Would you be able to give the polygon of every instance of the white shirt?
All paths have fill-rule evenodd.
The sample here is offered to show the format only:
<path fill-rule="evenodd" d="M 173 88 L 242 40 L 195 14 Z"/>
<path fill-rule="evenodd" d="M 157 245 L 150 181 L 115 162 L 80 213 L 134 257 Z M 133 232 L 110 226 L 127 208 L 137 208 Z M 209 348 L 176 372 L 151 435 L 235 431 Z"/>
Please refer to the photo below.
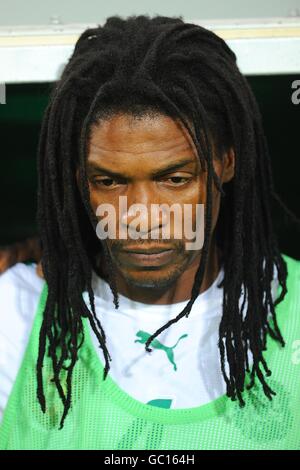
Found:
<path fill-rule="evenodd" d="M 182 311 L 188 301 L 167 305 L 151 305 L 137 302 L 119 294 L 119 308 L 115 309 L 109 284 L 94 274 L 93 278 L 96 313 L 106 334 L 108 350 L 112 359 L 109 374 L 119 387 L 141 402 L 146 403 L 156 400 L 166 400 L 169 408 L 188 408 L 203 405 L 225 394 L 226 390 L 220 367 L 220 355 L 218 345 L 218 329 L 222 314 L 223 289 L 217 287 L 224 274 L 222 269 L 212 285 L 196 299 L 188 318 L 184 317 L 169 327 L 156 338 L 162 346 L 158 349 L 151 344 L 152 353 L 145 352 L 145 337 L 164 325 Z M 34 320 L 44 282 L 36 273 L 36 264 L 29 265 L 18 263 L 0 276 L 0 419 L 1 419 L 23 358 Z M 100 360 L 104 364 L 103 352 L 94 333 L 90 327 L 91 336 Z M 89 305 L 87 293 L 83 293 L 85 301 Z M 276 281 L 273 288 L 277 287 Z"/>

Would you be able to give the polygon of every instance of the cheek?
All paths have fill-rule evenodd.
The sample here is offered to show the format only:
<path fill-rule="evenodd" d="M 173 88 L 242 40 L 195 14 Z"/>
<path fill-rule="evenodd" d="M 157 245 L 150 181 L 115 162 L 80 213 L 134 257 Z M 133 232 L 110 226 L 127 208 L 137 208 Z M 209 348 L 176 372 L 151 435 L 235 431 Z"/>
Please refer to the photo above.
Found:
<path fill-rule="evenodd" d="M 172 203 L 177 202 L 180 204 L 193 204 L 193 205 L 201 203 L 204 204 L 206 196 L 206 182 L 205 177 L 202 175 L 197 177 L 196 181 L 187 189 L 182 192 L 178 192 L 171 202 Z"/>
<path fill-rule="evenodd" d="M 97 208 L 101 202 L 100 199 L 99 195 L 89 184 L 90 198 L 90 203 L 94 213 L 95 213 Z"/>
<path fill-rule="evenodd" d="M 99 191 L 91 184 L 89 184 L 90 199 L 90 203 L 94 212 L 96 212 L 97 209 L 99 205 L 104 204 L 109 204 L 115 207 L 117 211 L 118 203 L 117 199 L 111 196 Z"/>
<path fill-rule="evenodd" d="M 198 188 L 195 188 L 190 196 L 189 202 L 190 202 L 194 205 L 193 212 L 193 225 L 195 228 L 196 220 L 196 204 L 204 204 L 204 219 L 205 215 L 207 200 L 207 196 L 206 183 L 207 185 L 206 177 L 206 173 L 199 177 Z M 218 190 L 213 183 L 212 190 L 212 230 L 214 230 L 218 217 L 220 205 L 220 194 Z"/>
<path fill-rule="evenodd" d="M 213 183 L 212 192 L 212 207 L 211 212 L 212 216 L 211 227 L 211 232 L 213 232 L 215 228 L 218 218 L 220 206 L 220 193 Z M 206 203 L 207 199 L 205 196 L 205 210 L 206 208 Z"/>

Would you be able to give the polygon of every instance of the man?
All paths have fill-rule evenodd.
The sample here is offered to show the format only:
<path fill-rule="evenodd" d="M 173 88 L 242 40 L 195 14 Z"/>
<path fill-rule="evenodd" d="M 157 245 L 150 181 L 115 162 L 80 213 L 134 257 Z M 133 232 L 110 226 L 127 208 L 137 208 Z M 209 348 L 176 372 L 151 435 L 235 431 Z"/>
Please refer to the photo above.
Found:
<path fill-rule="evenodd" d="M 6 338 L 2 363 L 1 407 L 4 411 L 0 435 L 0 448 L 75 449 L 294 449 L 300 447 L 299 380 L 296 351 L 300 333 L 298 318 L 299 262 L 280 253 L 270 213 L 272 199 L 279 201 L 274 191 L 268 151 L 258 107 L 249 86 L 237 68 L 236 57 L 223 40 L 210 31 L 177 18 L 137 16 L 125 20 L 111 16 L 104 26 L 86 30 L 77 41 L 73 54 L 53 92 L 43 120 L 39 149 L 38 222 L 43 254 L 38 275 L 35 265 L 17 264 L 0 276 L 1 338 Z M 184 230 L 179 238 L 176 232 L 189 224 L 196 234 L 204 228 L 201 247 L 188 249 L 190 239 Z M 108 237 L 104 238 L 101 224 L 112 206 L 117 217 Z M 164 211 L 176 203 L 178 209 L 191 208 L 176 224 L 175 217 L 166 219 Z M 139 237 L 123 237 L 134 229 L 134 206 L 145 208 L 138 221 Z M 147 224 L 152 205 L 162 205 L 163 210 Z M 199 218 L 198 207 L 204 207 L 204 219 Z"/>

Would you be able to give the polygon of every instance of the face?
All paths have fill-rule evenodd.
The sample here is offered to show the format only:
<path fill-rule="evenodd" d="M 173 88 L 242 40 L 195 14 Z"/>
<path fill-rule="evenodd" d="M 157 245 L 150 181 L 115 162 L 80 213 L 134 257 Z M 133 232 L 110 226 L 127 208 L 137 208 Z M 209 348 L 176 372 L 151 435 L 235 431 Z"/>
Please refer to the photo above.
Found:
<path fill-rule="evenodd" d="M 199 263 L 202 249 L 186 250 L 186 242 L 192 241 L 185 238 L 183 204 L 189 204 L 192 209 L 189 218 L 192 229 L 196 230 L 196 203 L 206 204 L 206 172 L 201 170 L 199 160 L 192 142 L 186 131 L 181 124 L 164 115 L 146 116 L 137 118 L 124 114 L 119 114 L 92 126 L 88 150 L 87 171 L 91 205 L 95 214 L 100 204 L 109 204 L 113 206 L 116 214 L 116 238 L 106 240 L 116 272 L 130 285 L 138 287 L 169 287 L 193 263 Z M 175 217 L 165 218 L 162 211 L 149 223 L 152 204 L 167 204 L 163 207 L 170 207 L 176 202 L 182 209 L 182 238 L 177 238 L 178 220 L 175 225 Z M 222 181 L 228 181 L 233 175 L 233 155 L 230 151 L 222 160 L 214 160 L 215 170 Z M 140 239 L 120 238 L 121 231 L 128 231 L 138 214 Z M 218 191 L 214 188 L 213 193 L 213 229 L 216 225 L 220 203 Z M 133 213 L 130 208 L 134 204 L 141 204 L 148 209 L 147 218 L 148 224 L 143 225 L 143 215 L 137 212 Z M 120 196 L 125 196 L 127 210 L 120 212 Z M 168 238 L 163 237 L 163 230 L 167 230 Z"/>

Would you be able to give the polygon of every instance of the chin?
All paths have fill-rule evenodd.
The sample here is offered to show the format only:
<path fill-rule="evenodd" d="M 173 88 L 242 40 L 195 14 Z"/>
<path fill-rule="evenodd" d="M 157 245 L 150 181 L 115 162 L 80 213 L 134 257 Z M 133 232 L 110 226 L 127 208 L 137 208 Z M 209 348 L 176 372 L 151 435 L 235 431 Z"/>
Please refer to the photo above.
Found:
<path fill-rule="evenodd" d="M 168 272 L 150 271 L 146 273 L 142 271 L 136 272 L 124 272 L 123 275 L 124 278 L 128 284 L 137 288 L 161 289 L 170 288 L 176 281 L 181 273 L 181 269 L 179 273 L 179 271 L 175 269 L 174 271 L 170 272 L 170 269 Z"/>
<path fill-rule="evenodd" d="M 128 283 L 128 284 L 137 288 L 159 289 L 172 287 L 171 286 L 175 281 L 171 280 L 173 281 L 162 279 L 142 279 L 128 278 L 126 279 Z"/>

